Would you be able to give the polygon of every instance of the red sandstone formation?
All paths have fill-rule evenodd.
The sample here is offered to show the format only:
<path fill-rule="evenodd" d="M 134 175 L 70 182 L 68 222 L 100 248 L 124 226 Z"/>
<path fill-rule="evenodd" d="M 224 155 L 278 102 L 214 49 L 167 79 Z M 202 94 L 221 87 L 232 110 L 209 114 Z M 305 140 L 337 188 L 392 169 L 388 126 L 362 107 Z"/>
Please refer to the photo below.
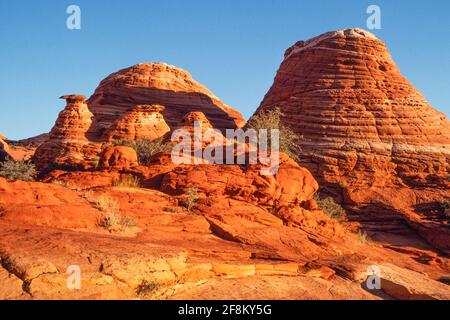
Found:
<path fill-rule="evenodd" d="M 78 95 L 67 95 L 60 98 L 66 100 L 67 104 L 65 108 L 60 114 L 46 142 L 42 144 L 38 147 L 32 160 L 41 168 L 45 168 L 52 164 L 61 165 L 80 165 L 84 166 L 89 165 L 89 161 L 95 161 L 99 151 L 100 147 L 93 143 L 89 136 L 93 121 L 93 115 L 90 111 L 85 101 L 86 97 Z"/>
<path fill-rule="evenodd" d="M 145 139 L 154 140 L 162 137 L 170 131 L 170 127 L 166 123 L 162 114 L 165 108 L 164 106 L 156 105 L 139 105 L 132 108 L 121 116 L 108 130 L 106 134 L 106 140 L 108 141 L 124 139 L 129 140 L 140 140 Z"/>
<path fill-rule="evenodd" d="M 135 150 L 129 147 L 123 146 L 112 146 L 104 149 L 100 156 L 99 169 L 108 169 L 123 170 L 138 166 L 138 160 L 137 155 Z"/>
<path fill-rule="evenodd" d="M 98 131 L 107 130 L 114 122 L 131 108 L 139 104 L 160 104 L 166 107 L 163 113 L 165 120 L 170 127 L 176 126 L 182 117 L 188 112 L 197 111 L 203 112 L 215 128 L 222 129 L 242 126 L 245 122 L 240 113 L 224 104 L 205 87 L 192 79 L 191 75 L 182 69 L 162 63 L 147 63 L 133 66 L 114 73 L 102 81 L 89 101 L 89 105 L 98 122 Z"/>
<path fill-rule="evenodd" d="M 302 163 L 310 169 L 327 193 L 331 193 L 347 204 L 372 213 L 372 218 L 360 218 L 380 220 L 377 225 L 396 223 L 404 216 L 406 221 L 436 246 L 446 250 L 450 250 L 450 235 L 445 217 L 439 215 L 437 201 L 450 197 L 450 185 L 448 179 L 450 168 L 450 123 L 446 116 L 432 108 L 422 95 L 401 74 L 383 42 L 368 32 L 358 29 L 348 29 L 342 31 L 330 32 L 307 41 L 300 41 L 286 51 L 284 60 L 270 89 L 258 110 L 279 107 L 285 115 L 284 121 L 302 135 L 301 148 Z"/>

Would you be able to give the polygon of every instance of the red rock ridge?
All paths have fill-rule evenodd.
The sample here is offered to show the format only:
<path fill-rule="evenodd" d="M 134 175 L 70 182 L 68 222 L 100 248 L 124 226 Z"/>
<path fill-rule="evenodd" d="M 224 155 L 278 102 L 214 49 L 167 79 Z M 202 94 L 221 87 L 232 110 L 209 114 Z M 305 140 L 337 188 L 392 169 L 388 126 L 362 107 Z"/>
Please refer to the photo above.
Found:
<path fill-rule="evenodd" d="M 341 31 L 330 32 L 307 41 L 300 41 L 286 51 L 285 57 L 272 86 L 257 111 L 278 107 L 285 115 L 284 121 L 302 135 L 302 163 L 310 169 L 324 189 L 349 205 L 369 208 L 375 206 L 372 211 L 375 216 L 381 215 L 380 208 L 407 214 L 409 223 L 415 226 L 434 225 L 441 231 L 445 230 L 445 218 L 431 214 L 433 208 L 438 211 L 436 202 L 445 197 L 450 197 L 450 187 L 448 181 L 450 170 L 450 123 L 446 116 L 432 108 L 426 100 L 400 72 L 383 42 L 370 33 L 359 29 L 349 29 Z M 433 244 L 449 249 L 450 238 L 446 235 L 447 242 L 432 240 L 433 228 L 422 232 Z M 416 207 L 424 204 L 431 204 L 429 213 L 417 212 Z"/>
<path fill-rule="evenodd" d="M 162 63 L 143 63 L 124 69 L 112 74 L 102 81 L 89 101 L 90 108 L 98 121 L 98 130 L 105 130 L 111 126 L 115 120 L 132 107 L 139 104 L 160 104 L 166 107 L 163 113 L 165 120 L 172 129 L 186 113 L 193 111 L 203 112 L 216 129 L 234 128 L 243 125 L 245 121 L 239 112 L 225 105 L 206 88 L 194 80 L 189 73 L 179 68 Z"/>
<path fill-rule="evenodd" d="M 107 141 L 124 139 L 131 140 L 141 140 L 145 138 L 150 140 L 154 140 L 164 136 L 164 135 L 170 131 L 170 127 L 166 123 L 162 114 L 165 108 L 164 106 L 156 105 L 137 105 L 121 116 L 107 131 L 105 139 Z"/>

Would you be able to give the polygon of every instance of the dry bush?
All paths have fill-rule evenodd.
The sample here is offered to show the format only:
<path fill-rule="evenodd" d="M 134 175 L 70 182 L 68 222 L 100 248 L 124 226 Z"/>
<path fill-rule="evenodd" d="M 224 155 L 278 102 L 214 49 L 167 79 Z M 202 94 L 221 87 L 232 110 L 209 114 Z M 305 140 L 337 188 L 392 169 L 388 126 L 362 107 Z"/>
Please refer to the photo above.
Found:
<path fill-rule="evenodd" d="M 4 162 L 0 163 L 0 176 L 6 178 L 7 180 L 14 181 L 18 180 L 27 181 L 34 181 L 36 177 L 36 170 L 35 165 L 28 161 L 17 161 L 8 158 Z"/>
<path fill-rule="evenodd" d="M 371 239 L 369 235 L 365 232 L 361 230 L 358 233 L 358 237 L 360 241 L 360 242 L 365 244 L 371 242 Z"/>
<path fill-rule="evenodd" d="M 152 294 L 156 291 L 160 289 L 161 285 L 158 283 L 154 282 L 150 282 L 146 280 L 144 280 L 138 287 L 136 290 L 136 294 L 140 297 L 144 297 L 148 296 Z"/>
<path fill-rule="evenodd" d="M 128 176 L 119 178 L 119 179 L 114 181 L 113 184 L 114 187 L 124 187 L 135 188 L 139 188 L 141 187 L 141 183 L 139 179 L 137 177 L 130 175 Z"/>
<path fill-rule="evenodd" d="M 186 207 L 189 213 L 190 212 L 194 209 L 198 201 L 199 197 L 198 193 L 198 189 L 196 187 L 192 187 L 190 188 L 189 188 L 186 194 Z"/>
<path fill-rule="evenodd" d="M 73 189 L 73 186 L 68 182 L 60 180 L 54 180 L 50 182 L 52 183 L 52 184 L 61 186 L 68 189 Z"/>
<path fill-rule="evenodd" d="M 254 115 L 247 123 L 246 128 L 255 129 L 253 130 L 267 129 L 269 138 L 268 145 L 268 150 L 270 150 L 272 142 L 271 139 L 271 130 L 275 129 L 279 130 L 280 137 L 279 146 L 279 151 L 283 152 L 290 156 L 292 159 L 299 160 L 299 154 L 301 150 L 299 144 L 301 137 L 291 128 L 282 122 L 283 113 L 281 112 L 279 108 L 274 108 L 274 109 L 262 111 Z"/>
<path fill-rule="evenodd" d="M 449 219 L 450 219 L 450 199 L 445 199 L 440 205 L 442 209 L 445 216 Z"/>
<path fill-rule="evenodd" d="M 320 209 L 333 219 L 339 221 L 339 222 L 343 222 L 347 221 L 347 218 L 346 213 L 343 207 L 339 204 L 331 197 L 324 198 L 322 199 L 317 193 L 313 198 L 317 203 Z"/>
<path fill-rule="evenodd" d="M 133 218 L 121 215 L 119 203 L 115 200 L 107 196 L 103 196 L 94 201 L 95 206 L 104 213 L 104 216 L 99 219 L 98 224 L 100 226 L 107 229 L 124 228 L 128 228 L 136 226 L 136 224 Z"/>

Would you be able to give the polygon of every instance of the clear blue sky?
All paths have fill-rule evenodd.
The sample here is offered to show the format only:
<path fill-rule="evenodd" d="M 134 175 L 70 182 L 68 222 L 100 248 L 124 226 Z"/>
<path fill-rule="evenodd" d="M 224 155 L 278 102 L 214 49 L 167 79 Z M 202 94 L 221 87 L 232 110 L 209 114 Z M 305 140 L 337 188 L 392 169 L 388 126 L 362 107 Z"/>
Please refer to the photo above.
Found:
<path fill-rule="evenodd" d="M 402 71 L 438 110 L 450 115 L 450 0 L 413 1 L 399 0 L 379 1 L 352 0 L 330 1 L 274 0 L 127 0 L 0 0 L 0 132 L 13 139 L 23 138 L 49 131 L 65 103 L 57 98 L 63 94 L 78 93 L 90 96 L 101 79 L 119 69 L 141 62 L 163 61 L 184 68 L 226 103 L 238 109 L 247 117 L 252 114 L 271 85 L 285 50 L 294 43 L 328 31 L 353 27 L 366 28 L 366 9 L 369 4 L 378 4 L 382 10 L 382 29 L 373 33 L 386 41 L 394 58 Z M 79 5 L 82 11 L 82 30 L 72 32 L 66 28 L 66 8 L 71 4 Z"/>

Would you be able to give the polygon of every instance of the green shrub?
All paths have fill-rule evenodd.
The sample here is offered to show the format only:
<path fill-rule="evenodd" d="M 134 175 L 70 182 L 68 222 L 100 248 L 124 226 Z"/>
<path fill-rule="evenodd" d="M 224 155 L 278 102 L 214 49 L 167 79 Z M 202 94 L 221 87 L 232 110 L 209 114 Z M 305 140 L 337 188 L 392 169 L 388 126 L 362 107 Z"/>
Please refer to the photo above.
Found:
<path fill-rule="evenodd" d="M 283 152 L 290 156 L 292 159 L 299 160 L 299 153 L 301 150 L 299 144 L 301 137 L 293 131 L 293 129 L 286 125 L 282 121 L 283 114 L 278 107 L 273 109 L 262 111 L 254 115 L 247 123 L 246 127 L 257 130 L 263 129 L 267 129 L 269 137 L 268 150 L 270 150 L 271 146 L 271 130 L 276 129 L 280 131 L 279 151 Z"/>
<path fill-rule="evenodd" d="M 370 242 L 371 240 L 370 236 L 365 232 L 361 230 L 358 233 L 358 237 L 360 241 L 360 242 L 365 244 Z"/>
<path fill-rule="evenodd" d="M 119 178 L 118 180 L 113 181 L 113 186 L 116 187 L 122 187 L 135 188 L 139 188 L 141 187 L 141 183 L 139 179 L 137 177 L 130 175 L 128 176 Z"/>
<path fill-rule="evenodd" d="M 139 164 L 145 166 L 150 164 L 150 161 L 153 156 L 159 153 L 169 151 L 171 148 L 171 144 L 166 142 L 164 138 L 158 138 L 160 139 L 153 140 L 145 139 L 136 141 L 128 140 L 118 140 L 114 142 L 114 145 L 119 146 L 125 146 L 133 148 L 136 152 L 138 157 Z"/>
<path fill-rule="evenodd" d="M 346 213 L 343 207 L 335 201 L 332 197 L 329 197 L 322 199 L 317 193 L 313 198 L 317 203 L 320 209 L 333 219 L 338 220 L 336 221 L 342 222 L 347 221 L 347 218 Z"/>
<path fill-rule="evenodd" d="M 26 181 L 34 181 L 36 177 L 36 170 L 35 165 L 28 161 L 16 161 L 12 159 L 8 159 L 1 163 L 0 164 L 0 176 L 5 178 L 11 181 L 21 180 Z"/>
<path fill-rule="evenodd" d="M 439 281 L 442 283 L 449 285 L 450 285 L 450 276 L 448 275 L 440 277 Z"/>

